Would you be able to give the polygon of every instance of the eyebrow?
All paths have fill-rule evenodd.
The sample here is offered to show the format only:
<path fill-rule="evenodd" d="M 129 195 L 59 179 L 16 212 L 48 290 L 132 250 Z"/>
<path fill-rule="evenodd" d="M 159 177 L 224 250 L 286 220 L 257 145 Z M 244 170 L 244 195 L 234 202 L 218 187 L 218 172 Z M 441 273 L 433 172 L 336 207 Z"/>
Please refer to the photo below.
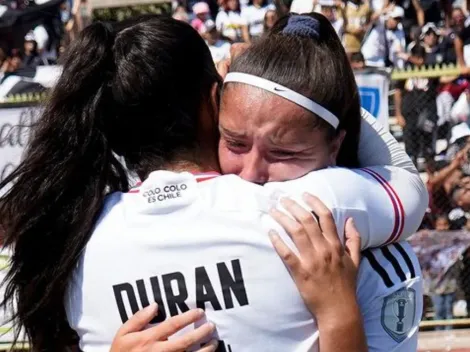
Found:
<path fill-rule="evenodd" d="M 297 139 L 293 139 L 287 142 L 283 141 L 282 137 L 279 137 L 271 135 L 268 138 L 268 140 L 271 145 L 280 149 L 289 150 L 296 150 L 300 148 L 298 147 L 304 147 L 306 148 L 301 148 L 306 150 L 316 148 L 318 144 L 312 141 L 306 146 L 307 142 L 305 141 L 300 141 Z"/>
<path fill-rule="evenodd" d="M 221 134 L 222 133 L 229 136 L 229 137 L 236 138 L 246 138 L 247 136 L 246 132 L 237 132 L 229 130 L 221 126 L 219 126 L 219 130 Z"/>

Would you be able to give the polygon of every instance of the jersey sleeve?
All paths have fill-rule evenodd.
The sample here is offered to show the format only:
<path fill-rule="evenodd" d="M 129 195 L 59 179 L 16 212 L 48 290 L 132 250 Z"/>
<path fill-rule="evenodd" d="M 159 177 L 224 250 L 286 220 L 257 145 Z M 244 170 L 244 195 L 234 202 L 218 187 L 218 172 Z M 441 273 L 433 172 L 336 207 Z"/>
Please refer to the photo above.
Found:
<path fill-rule="evenodd" d="M 411 173 L 418 174 L 418 171 L 404 149 L 392 135 L 382 126 L 377 121 L 370 113 L 362 108 L 362 120 L 359 144 L 359 162 L 362 167 L 385 165 L 395 166 Z M 424 183 L 421 187 L 425 188 Z"/>
<path fill-rule="evenodd" d="M 421 187 L 422 182 L 419 176 L 394 166 L 382 167 L 378 166 L 354 170 L 342 168 L 330 168 L 313 172 L 299 179 L 270 185 L 270 187 L 278 187 L 287 195 L 307 207 L 301 200 L 301 195 L 306 192 L 316 195 L 332 211 L 340 237 L 343 238 L 344 224 L 348 218 L 352 217 L 361 236 L 361 243 L 362 249 L 375 247 L 405 239 L 411 235 L 418 229 L 428 204 L 428 195 L 426 190 Z"/>
<path fill-rule="evenodd" d="M 396 243 L 382 248 L 364 251 L 364 255 L 359 269 L 357 293 L 359 305 L 362 313 L 369 351 L 374 352 L 412 352 L 417 351 L 419 325 L 423 312 L 423 290 L 421 270 L 416 256 L 408 243 Z"/>

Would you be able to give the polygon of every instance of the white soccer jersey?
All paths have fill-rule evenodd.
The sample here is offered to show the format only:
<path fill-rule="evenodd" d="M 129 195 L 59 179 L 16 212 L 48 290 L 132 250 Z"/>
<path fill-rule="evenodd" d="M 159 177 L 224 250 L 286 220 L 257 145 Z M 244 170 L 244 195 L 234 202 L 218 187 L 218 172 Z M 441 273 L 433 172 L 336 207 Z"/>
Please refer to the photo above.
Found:
<path fill-rule="evenodd" d="M 277 204 L 280 194 L 296 190 L 294 183 L 306 184 L 307 178 L 264 187 L 249 183 L 231 175 L 215 177 L 212 173 L 199 176 L 157 170 L 143 184 L 127 193 L 114 193 L 107 198 L 104 209 L 73 277 L 66 300 L 67 315 L 71 326 L 80 335 L 80 347 L 85 351 L 107 351 L 118 328 L 134 313 L 152 301 L 159 302 L 159 313 L 152 323 L 157 323 L 192 308 L 200 307 L 206 310 L 207 318 L 215 323 L 220 344 L 219 351 L 317 351 L 318 333 L 314 319 L 306 308 L 289 273 L 273 248 L 267 235 L 268 228 L 276 228 L 289 246 L 294 247 L 289 238 L 267 214 L 268 209 Z M 376 249 L 362 262 L 359 276 L 358 295 L 364 317 L 372 351 L 413 351 L 406 346 L 416 344 L 416 331 L 421 314 L 421 278 L 416 259 L 404 243 L 408 259 L 392 245 L 389 250 L 392 255 L 379 256 L 384 249 Z M 373 221 L 385 226 L 380 244 L 400 235 L 394 232 L 396 216 L 389 216 L 393 203 L 390 198 L 383 204 L 375 204 L 367 210 L 376 212 L 377 216 L 363 216 L 367 202 L 357 202 L 337 207 L 350 201 L 352 192 L 359 198 L 384 192 L 384 184 L 365 171 L 330 169 L 316 172 L 318 179 L 310 178 L 311 183 L 301 190 L 316 194 L 333 210 L 339 229 L 343 229 L 343 220 L 350 216 L 356 217 L 356 224 L 368 234 L 379 226 L 362 223 Z M 340 187 L 337 194 L 333 184 L 327 187 L 328 180 L 337 171 L 344 176 L 361 175 L 350 188 Z M 420 203 L 402 201 L 405 215 L 407 205 Z M 381 168 L 385 175 L 399 170 Z M 369 238 L 366 243 L 375 243 Z"/>

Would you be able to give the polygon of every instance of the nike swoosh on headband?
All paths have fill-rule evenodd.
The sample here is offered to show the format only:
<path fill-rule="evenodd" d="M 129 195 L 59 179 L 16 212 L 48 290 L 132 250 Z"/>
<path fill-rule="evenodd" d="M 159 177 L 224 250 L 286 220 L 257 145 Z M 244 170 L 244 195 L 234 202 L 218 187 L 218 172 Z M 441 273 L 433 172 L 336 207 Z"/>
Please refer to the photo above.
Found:
<path fill-rule="evenodd" d="M 275 94 L 284 98 L 302 107 L 315 114 L 331 125 L 335 129 L 339 126 L 339 119 L 332 113 L 324 107 L 305 96 L 279 84 L 260 77 L 248 74 L 236 72 L 229 72 L 225 78 L 224 83 L 234 82 L 246 84 L 257 87 Z"/>

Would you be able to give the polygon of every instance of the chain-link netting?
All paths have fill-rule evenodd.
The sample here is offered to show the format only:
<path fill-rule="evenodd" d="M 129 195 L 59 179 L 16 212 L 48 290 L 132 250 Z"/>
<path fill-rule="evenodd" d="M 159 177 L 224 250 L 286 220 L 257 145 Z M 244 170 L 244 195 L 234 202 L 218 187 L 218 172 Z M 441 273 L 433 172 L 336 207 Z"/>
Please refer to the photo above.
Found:
<path fill-rule="evenodd" d="M 390 117 L 390 130 L 403 145 L 417 167 L 429 191 L 430 203 L 418 234 L 413 237 L 412 243 L 419 257 L 423 272 L 425 284 L 425 300 L 423 329 L 436 329 L 449 330 L 462 326 L 470 325 L 470 320 L 464 320 L 470 316 L 470 221 L 470 129 L 466 121 L 470 117 L 469 100 L 469 80 L 455 78 L 459 73 L 452 68 L 437 68 L 412 71 L 402 71 L 393 75 L 389 97 Z"/>

